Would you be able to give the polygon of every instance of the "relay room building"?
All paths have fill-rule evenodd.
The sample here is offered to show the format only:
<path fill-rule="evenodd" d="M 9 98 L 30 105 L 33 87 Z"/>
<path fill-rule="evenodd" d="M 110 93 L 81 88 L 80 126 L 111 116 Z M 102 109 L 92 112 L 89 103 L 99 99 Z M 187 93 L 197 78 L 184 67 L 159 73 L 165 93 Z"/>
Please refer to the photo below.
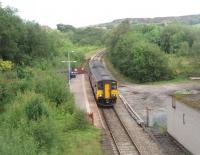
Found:
<path fill-rule="evenodd" d="M 168 133 L 172 136 L 187 149 L 193 154 L 196 155 L 200 155 L 200 93 L 194 93 L 196 94 L 191 94 L 173 95 L 172 98 L 172 104 L 169 104 L 167 108 L 168 115 L 167 118 L 167 129 Z"/>

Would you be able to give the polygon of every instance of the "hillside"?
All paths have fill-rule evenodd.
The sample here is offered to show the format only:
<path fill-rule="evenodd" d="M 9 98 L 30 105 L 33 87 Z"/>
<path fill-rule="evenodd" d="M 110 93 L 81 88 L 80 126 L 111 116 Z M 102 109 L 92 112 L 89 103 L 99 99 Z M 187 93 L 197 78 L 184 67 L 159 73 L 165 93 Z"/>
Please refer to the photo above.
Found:
<path fill-rule="evenodd" d="M 122 22 L 126 20 L 127 20 L 132 24 L 163 24 L 174 22 L 179 22 L 191 25 L 199 24 L 200 22 L 200 14 L 196 15 L 192 15 L 180 16 L 162 17 L 148 18 L 129 18 L 121 19 L 117 19 L 111 22 L 95 25 L 95 26 L 99 27 L 103 27 L 110 28 L 114 27 L 118 25 Z"/>

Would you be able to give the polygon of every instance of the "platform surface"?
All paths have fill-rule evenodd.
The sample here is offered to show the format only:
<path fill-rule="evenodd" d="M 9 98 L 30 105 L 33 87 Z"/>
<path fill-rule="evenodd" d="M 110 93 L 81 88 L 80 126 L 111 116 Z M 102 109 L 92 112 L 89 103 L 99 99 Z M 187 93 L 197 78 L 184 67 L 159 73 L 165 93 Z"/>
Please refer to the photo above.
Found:
<path fill-rule="evenodd" d="M 70 89 L 73 94 L 75 99 L 75 103 L 78 108 L 83 111 L 87 113 L 90 113 L 90 109 L 88 100 L 86 92 L 85 83 L 85 79 L 84 74 L 78 74 L 77 73 L 76 78 L 72 78 L 70 82 Z"/>

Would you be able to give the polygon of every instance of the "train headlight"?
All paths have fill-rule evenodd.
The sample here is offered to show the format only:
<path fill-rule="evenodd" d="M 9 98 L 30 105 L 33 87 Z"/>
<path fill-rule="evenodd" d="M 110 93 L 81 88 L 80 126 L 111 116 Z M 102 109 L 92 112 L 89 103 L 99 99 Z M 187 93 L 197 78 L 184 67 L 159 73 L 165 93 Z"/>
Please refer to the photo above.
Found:
<path fill-rule="evenodd" d="M 102 94 L 99 94 L 99 97 L 102 97 Z"/>

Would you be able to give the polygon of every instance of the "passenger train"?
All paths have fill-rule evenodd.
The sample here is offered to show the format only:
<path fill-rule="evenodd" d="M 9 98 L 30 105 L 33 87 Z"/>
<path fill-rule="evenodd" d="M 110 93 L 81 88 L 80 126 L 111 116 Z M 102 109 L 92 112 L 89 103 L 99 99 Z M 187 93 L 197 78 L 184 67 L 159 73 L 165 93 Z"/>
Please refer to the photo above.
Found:
<path fill-rule="evenodd" d="M 105 68 L 103 64 L 98 60 L 91 60 L 89 63 L 89 77 L 92 89 L 95 96 L 96 101 L 99 106 L 112 106 L 116 103 L 118 92 L 118 84 L 116 80 L 113 77 Z"/>

